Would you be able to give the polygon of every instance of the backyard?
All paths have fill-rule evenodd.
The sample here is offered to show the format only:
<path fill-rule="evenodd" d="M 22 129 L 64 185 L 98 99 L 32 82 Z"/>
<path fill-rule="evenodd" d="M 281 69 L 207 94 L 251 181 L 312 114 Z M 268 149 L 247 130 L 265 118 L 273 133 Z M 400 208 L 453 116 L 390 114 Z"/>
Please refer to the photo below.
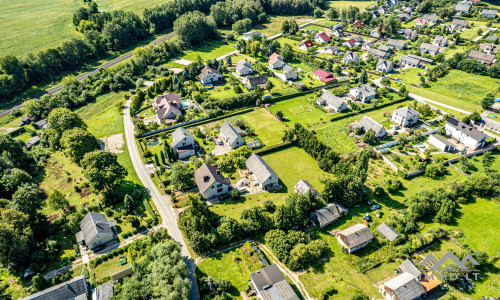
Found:
<path fill-rule="evenodd" d="M 281 143 L 284 132 L 287 128 L 283 124 L 278 121 L 269 113 L 263 109 L 259 108 L 251 112 L 240 115 L 239 116 L 249 123 L 252 128 L 257 136 L 262 142 L 265 146 L 269 146 Z"/>
<path fill-rule="evenodd" d="M 198 55 L 200 56 L 203 61 L 212 60 L 219 57 L 229 53 L 235 51 L 234 44 L 231 43 L 224 46 L 221 41 L 210 41 L 204 45 L 194 49 L 186 51 L 184 55 L 180 58 L 192 61 L 197 61 Z"/>
<path fill-rule="evenodd" d="M 315 102 L 317 98 L 316 94 L 311 93 L 309 94 L 300 96 L 277 102 L 268 108 L 272 111 L 275 115 L 277 111 L 281 111 L 286 119 L 285 121 L 289 127 L 293 127 L 293 124 L 297 122 L 309 127 L 326 121 L 332 116 L 327 114 L 324 110 L 316 107 Z"/>

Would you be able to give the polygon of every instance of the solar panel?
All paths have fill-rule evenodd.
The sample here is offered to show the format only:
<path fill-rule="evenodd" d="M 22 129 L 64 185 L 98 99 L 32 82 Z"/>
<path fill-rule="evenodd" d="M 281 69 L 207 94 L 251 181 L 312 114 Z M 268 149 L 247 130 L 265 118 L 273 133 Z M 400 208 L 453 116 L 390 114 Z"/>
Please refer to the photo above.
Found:
<path fill-rule="evenodd" d="M 459 120 L 456 119 L 452 117 L 450 118 L 445 122 L 447 122 L 451 124 L 451 125 L 456 126 L 459 124 Z"/>

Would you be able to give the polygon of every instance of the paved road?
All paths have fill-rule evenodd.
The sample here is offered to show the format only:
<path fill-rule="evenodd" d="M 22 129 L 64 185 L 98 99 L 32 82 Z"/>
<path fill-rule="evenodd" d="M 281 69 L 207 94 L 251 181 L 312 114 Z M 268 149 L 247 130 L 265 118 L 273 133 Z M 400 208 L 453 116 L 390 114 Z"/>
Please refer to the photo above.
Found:
<path fill-rule="evenodd" d="M 177 224 L 176 215 L 172 207 L 169 197 L 166 197 L 161 194 L 151 179 L 142 161 L 135 141 L 133 124 L 130 117 L 130 108 L 131 100 L 127 100 L 123 113 L 125 134 L 129 154 L 136 172 L 144 186 L 148 191 L 162 218 L 162 224 L 167 228 L 170 235 L 175 241 L 181 245 L 181 252 L 188 267 L 189 274 L 189 278 L 191 282 L 191 291 L 188 299 L 195 300 L 199 299 L 197 284 L 195 276 L 195 270 L 196 266 L 194 262 L 191 258 L 181 232 Z"/>
<path fill-rule="evenodd" d="M 95 69 L 80 75 L 75 78 L 79 81 L 84 79 L 90 75 L 95 73 L 102 69 L 105 69 L 115 65 L 131 57 L 134 50 L 133 50 L 121 56 L 102 65 Z M 36 97 L 38 99 L 44 95 L 48 93 L 49 94 L 54 94 L 62 89 L 62 85 L 59 85 L 51 89 L 50 89 Z M 174 37 L 177 33 L 172 33 L 155 40 L 149 44 L 154 45 L 158 43 Z M 0 112 L 0 117 L 8 115 L 14 109 L 19 109 L 23 106 L 20 104 L 7 109 Z"/>

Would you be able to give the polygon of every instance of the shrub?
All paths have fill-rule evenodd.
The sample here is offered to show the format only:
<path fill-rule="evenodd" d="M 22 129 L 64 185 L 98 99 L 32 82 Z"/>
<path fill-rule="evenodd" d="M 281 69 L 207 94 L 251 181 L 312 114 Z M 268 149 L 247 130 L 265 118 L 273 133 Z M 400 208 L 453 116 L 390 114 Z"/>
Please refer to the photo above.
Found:
<path fill-rule="evenodd" d="M 388 192 L 393 193 L 401 189 L 403 185 L 399 179 L 395 179 L 392 178 L 388 179 L 385 186 L 388 191 Z"/>
<path fill-rule="evenodd" d="M 142 195 L 143 193 L 141 189 L 134 189 L 131 195 L 134 199 L 138 200 Z"/>

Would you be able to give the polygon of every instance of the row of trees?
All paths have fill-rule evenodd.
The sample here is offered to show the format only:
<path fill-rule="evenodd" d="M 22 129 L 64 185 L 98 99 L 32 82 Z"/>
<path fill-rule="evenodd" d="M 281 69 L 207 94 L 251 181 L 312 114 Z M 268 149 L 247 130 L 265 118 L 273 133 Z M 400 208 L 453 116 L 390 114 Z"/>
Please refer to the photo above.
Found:
<path fill-rule="evenodd" d="M 478 75 L 489 76 L 493 78 L 500 78 L 500 66 L 496 65 L 488 67 L 476 61 L 468 59 L 468 52 L 463 53 L 455 53 L 452 58 L 446 60 L 446 64 L 451 68 Z"/>

